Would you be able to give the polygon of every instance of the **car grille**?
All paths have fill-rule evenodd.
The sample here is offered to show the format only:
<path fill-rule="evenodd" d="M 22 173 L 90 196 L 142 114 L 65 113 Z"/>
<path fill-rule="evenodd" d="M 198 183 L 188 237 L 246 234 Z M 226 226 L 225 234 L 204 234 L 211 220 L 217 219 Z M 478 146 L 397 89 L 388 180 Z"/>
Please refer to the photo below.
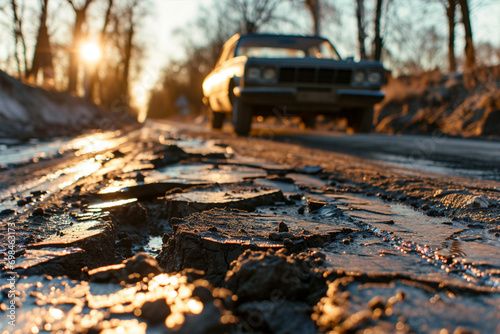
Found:
<path fill-rule="evenodd" d="M 302 83 L 325 84 L 350 84 L 351 80 L 352 70 L 338 69 L 320 68 L 306 67 L 302 68 L 290 67 L 282 67 L 280 70 L 278 79 L 280 83 Z"/>

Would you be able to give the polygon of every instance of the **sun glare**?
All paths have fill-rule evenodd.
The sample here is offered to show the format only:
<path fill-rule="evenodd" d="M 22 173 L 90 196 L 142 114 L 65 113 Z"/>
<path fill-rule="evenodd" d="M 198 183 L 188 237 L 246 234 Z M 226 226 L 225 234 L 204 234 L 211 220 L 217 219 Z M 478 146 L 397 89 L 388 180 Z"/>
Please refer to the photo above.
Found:
<path fill-rule="evenodd" d="M 81 55 L 86 61 L 91 62 L 95 62 L 99 60 L 101 56 L 101 51 L 98 45 L 94 43 L 90 42 L 87 42 L 82 45 L 80 49 L 80 53 Z"/>

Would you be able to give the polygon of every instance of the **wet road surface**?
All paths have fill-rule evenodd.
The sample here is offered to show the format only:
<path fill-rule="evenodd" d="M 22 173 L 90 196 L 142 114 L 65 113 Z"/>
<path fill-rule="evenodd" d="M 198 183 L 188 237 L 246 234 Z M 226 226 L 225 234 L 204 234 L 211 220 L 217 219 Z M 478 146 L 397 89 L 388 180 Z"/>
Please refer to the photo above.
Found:
<path fill-rule="evenodd" d="M 9 307 L 14 299 L 16 329 L 28 333 L 59 331 L 82 332 L 200 332 L 251 333 L 324 332 L 389 333 L 500 332 L 500 195 L 495 168 L 490 175 L 475 175 L 498 160 L 498 143 L 426 137 L 297 133 L 280 129 L 263 136 L 256 130 L 250 138 L 237 138 L 226 132 L 209 133 L 205 128 L 178 123 L 157 122 L 129 132 L 98 133 L 74 139 L 24 145 L 3 144 L 0 162 L 0 217 L 2 221 L 2 259 L 1 329 L 13 330 Z M 415 150 L 422 154 L 411 163 L 404 161 Z M 438 167 L 447 160 L 460 166 Z M 8 280 L 16 272 L 14 288 Z"/>

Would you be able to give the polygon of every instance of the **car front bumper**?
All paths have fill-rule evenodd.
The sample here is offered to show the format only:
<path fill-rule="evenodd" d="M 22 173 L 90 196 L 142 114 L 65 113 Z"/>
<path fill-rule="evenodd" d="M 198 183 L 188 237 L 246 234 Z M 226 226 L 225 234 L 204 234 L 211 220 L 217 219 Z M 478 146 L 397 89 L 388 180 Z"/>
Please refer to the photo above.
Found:
<path fill-rule="evenodd" d="M 346 89 L 338 89 L 329 91 L 312 89 L 302 90 L 292 87 L 234 87 L 234 95 L 249 103 L 260 105 L 279 105 L 284 104 L 292 106 L 295 105 L 303 107 L 311 106 L 312 107 L 321 107 L 329 109 L 335 106 L 339 108 L 356 107 L 368 107 L 383 100 L 385 96 L 383 92 L 376 90 Z"/>

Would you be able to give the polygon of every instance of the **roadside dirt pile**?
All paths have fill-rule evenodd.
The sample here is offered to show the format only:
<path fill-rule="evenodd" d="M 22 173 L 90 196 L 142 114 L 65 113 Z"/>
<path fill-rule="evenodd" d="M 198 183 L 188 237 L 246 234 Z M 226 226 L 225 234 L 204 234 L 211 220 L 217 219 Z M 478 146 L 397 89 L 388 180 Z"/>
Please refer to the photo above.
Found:
<path fill-rule="evenodd" d="M 407 133 L 416 134 L 432 134 L 438 131 L 452 136 L 473 137 L 499 137 L 500 131 L 500 66 L 495 67 L 481 68 L 467 74 L 444 74 L 437 71 L 428 72 L 419 76 L 390 78 L 388 84 L 384 89 L 386 96 L 385 100 L 376 107 L 375 119 L 377 132 L 393 134 Z"/>
<path fill-rule="evenodd" d="M 121 113 L 105 112 L 94 104 L 83 99 L 59 92 L 45 90 L 41 88 L 29 86 L 0 71 L 0 138 L 27 140 L 31 138 L 46 139 L 55 137 L 79 134 L 88 129 L 97 129 L 114 130 L 134 121 L 129 115 Z"/>

